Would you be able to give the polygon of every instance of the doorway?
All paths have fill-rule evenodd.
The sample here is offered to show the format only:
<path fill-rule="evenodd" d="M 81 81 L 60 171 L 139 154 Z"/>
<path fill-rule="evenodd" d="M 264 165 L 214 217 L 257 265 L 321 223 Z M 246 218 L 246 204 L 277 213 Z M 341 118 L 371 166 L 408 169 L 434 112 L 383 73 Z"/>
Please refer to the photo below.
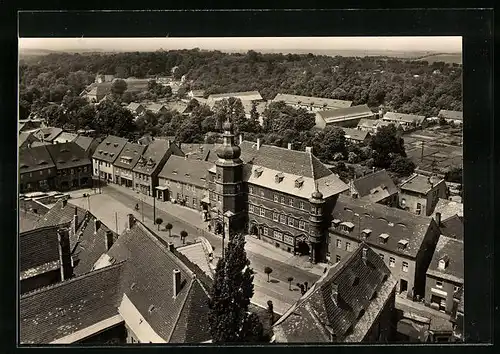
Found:
<path fill-rule="evenodd" d="M 300 255 L 309 255 L 310 251 L 309 245 L 308 245 L 306 241 L 302 240 L 300 240 L 297 244 L 297 253 Z"/>
<path fill-rule="evenodd" d="M 444 312 L 446 311 L 446 299 L 436 295 L 431 295 L 431 305 L 434 305 L 439 311 Z"/>
<path fill-rule="evenodd" d="M 408 288 L 408 282 L 406 280 L 402 279 L 400 281 L 400 294 L 406 292 L 407 292 Z"/>

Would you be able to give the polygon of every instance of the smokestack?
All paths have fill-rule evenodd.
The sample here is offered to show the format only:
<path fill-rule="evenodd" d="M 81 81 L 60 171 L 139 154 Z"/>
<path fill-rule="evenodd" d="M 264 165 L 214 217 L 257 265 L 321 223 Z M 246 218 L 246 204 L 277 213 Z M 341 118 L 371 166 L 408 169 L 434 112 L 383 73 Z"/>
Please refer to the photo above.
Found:
<path fill-rule="evenodd" d="M 306 153 L 312 154 L 312 147 L 308 146 L 305 148 Z"/>
<path fill-rule="evenodd" d="M 260 138 L 257 138 L 257 150 L 259 150 L 261 145 L 261 143 Z"/>
<path fill-rule="evenodd" d="M 175 251 L 175 247 L 173 243 L 170 242 L 169 241 L 168 246 L 169 251 L 173 252 Z"/>
<path fill-rule="evenodd" d="M 94 234 L 97 234 L 98 231 L 101 223 L 100 224 L 100 220 L 96 219 L 94 219 Z"/>
<path fill-rule="evenodd" d="M 439 227 L 441 226 L 441 214 L 440 212 L 436 212 L 436 222 Z"/>
<path fill-rule="evenodd" d="M 114 242 L 113 238 L 113 234 L 112 231 L 108 231 L 110 230 L 106 231 L 105 240 L 106 250 L 109 250 L 112 246 Z"/>
<path fill-rule="evenodd" d="M 135 225 L 136 221 L 136 220 L 133 214 L 128 214 L 128 222 L 127 229 L 129 230 Z"/>
<path fill-rule="evenodd" d="M 181 275 L 180 270 L 176 269 L 174 269 L 173 272 L 173 297 L 176 298 L 180 291 L 181 285 Z"/>
<path fill-rule="evenodd" d="M 243 134 L 239 134 L 239 144 L 241 145 L 243 141 Z"/>
<path fill-rule="evenodd" d="M 287 145 L 288 150 L 292 150 L 292 143 L 288 143 L 288 147 Z"/>
<path fill-rule="evenodd" d="M 367 260 L 367 250 L 368 250 L 365 246 L 362 250 L 362 259 L 365 264 L 366 264 Z"/>

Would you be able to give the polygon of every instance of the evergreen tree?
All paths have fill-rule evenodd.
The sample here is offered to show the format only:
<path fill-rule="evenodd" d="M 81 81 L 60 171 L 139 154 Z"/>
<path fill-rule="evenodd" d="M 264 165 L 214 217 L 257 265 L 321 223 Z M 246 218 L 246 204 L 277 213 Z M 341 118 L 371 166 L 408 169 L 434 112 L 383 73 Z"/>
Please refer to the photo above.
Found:
<path fill-rule="evenodd" d="M 263 330 L 262 325 L 256 316 L 249 314 L 248 309 L 249 304 L 254 292 L 253 279 L 254 272 L 250 267 L 250 262 L 247 257 L 244 247 L 245 243 L 244 236 L 240 234 L 236 234 L 229 242 L 226 250 L 224 259 L 220 259 L 217 265 L 214 281 L 209 302 L 210 311 L 209 316 L 210 329 L 212 337 L 213 343 L 230 343 L 255 341 L 261 339 Z"/>

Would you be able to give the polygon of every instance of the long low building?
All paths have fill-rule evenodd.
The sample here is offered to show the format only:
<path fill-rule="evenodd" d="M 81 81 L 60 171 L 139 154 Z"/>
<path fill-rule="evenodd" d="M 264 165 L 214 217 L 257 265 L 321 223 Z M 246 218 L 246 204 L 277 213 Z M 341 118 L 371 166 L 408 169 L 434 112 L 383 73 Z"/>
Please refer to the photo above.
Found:
<path fill-rule="evenodd" d="M 335 99 L 304 96 L 278 93 L 273 100 L 273 102 L 277 102 L 282 101 L 288 105 L 292 106 L 296 108 L 304 108 L 310 111 L 315 112 L 322 110 L 329 110 L 333 109 L 346 108 L 352 106 L 352 101 L 341 100 Z"/>
<path fill-rule="evenodd" d="M 409 130 L 417 127 L 421 127 L 426 117 L 421 115 L 406 114 L 402 113 L 388 112 L 383 116 L 382 120 L 392 123 L 398 124 L 405 130 Z"/>
<path fill-rule="evenodd" d="M 355 127 L 357 126 L 361 119 L 376 119 L 377 114 L 373 113 L 366 104 L 361 105 L 343 108 L 320 111 L 316 112 L 316 127 L 323 129 L 328 126 Z"/>
<path fill-rule="evenodd" d="M 459 124 L 463 124 L 463 112 L 459 111 L 444 110 L 440 110 L 439 115 L 438 113 L 438 118 L 443 118 L 446 122 L 450 123 Z"/>

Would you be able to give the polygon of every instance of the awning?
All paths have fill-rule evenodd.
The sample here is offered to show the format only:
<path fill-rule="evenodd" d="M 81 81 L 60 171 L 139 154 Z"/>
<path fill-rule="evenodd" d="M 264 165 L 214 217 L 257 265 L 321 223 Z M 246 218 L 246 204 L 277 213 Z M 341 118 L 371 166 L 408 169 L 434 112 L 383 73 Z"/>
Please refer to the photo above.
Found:
<path fill-rule="evenodd" d="M 159 190 L 163 191 L 168 189 L 168 187 L 166 186 L 157 186 L 156 189 Z"/>
<path fill-rule="evenodd" d="M 205 197 L 201 199 L 202 204 L 203 203 L 210 204 L 210 200 L 209 197 Z"/>

